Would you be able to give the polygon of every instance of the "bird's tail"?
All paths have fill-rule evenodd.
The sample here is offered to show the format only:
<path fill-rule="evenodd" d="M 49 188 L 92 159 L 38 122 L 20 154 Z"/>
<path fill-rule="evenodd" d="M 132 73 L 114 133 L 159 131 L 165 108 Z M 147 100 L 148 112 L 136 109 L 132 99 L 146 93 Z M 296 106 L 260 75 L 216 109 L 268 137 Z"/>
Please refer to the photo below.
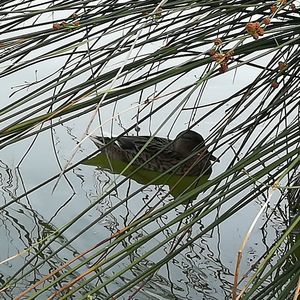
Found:
<path fill-rule="evenodd" d="M 107 137 L 92 135 L 89 136 L 89 137 L 95 144 L 98 148 L 102 148 L 104 146 L 108 143 L 110 142 L 111 138 Z"/>

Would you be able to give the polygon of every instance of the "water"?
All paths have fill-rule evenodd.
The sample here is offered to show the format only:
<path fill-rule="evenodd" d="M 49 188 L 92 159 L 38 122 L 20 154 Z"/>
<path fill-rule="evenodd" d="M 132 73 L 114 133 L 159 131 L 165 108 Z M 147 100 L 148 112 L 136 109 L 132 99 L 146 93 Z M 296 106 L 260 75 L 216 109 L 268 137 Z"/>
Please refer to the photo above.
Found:
<path fill-rule="evenodd" d="M 95 224 L 83 233 L 69 245 L 49 260 L 43 261 L 44 256 L 38 256 L 25 270 L 25 272 L 42 260 L 42 265 L 33 273 L 28 274 L 12 288 L 3 293 L 4 299 L 17 294 L 65 262 L 93 247 L 96 244 L 129 225 L 148 210 L 156 206 L 160 207 L 173 201 L 173 196 L 164 197 L 168 190 L 167 186 L 160 187 L 152 185 L 142 190 L 103 218 L 101 216 L 143 185 L 130 179 L 98 203 L 99 197 L 116 182 L 125 178 L 91 166 L 81 165 L 61 179 L 53 193 L 54 180 L 5 208 L 1 214 L 1 261 L 12 258 L 1 266 L 1 278 L 3 284 L 9 277 L 14 275 L 50 238 L 91 205 L 95 204 L 58 238 L 42 251 L 48 255 L 70 240 L 84 228 L 96 220 Z M 174 258 L 148 281 L 136 299 L 229 299 L 232 285 L 237 253 L 247 230 L 261 206 L 260 201 L 254 201 L 212 231 L 204 235 Z M 29 142 L 25 141 L 2 150 L 1 171 L 1 194 L 2 204 L 6 203 L 60 172 L 54 153 L 53 146 L 49 147 L 50 139 L 48 133 L 42 133 L 17 169 L 18 162 L 28 147 Z M 63 166 L 77 144 L 73 136 L 80 136 L 78 123 L 71 126 L 63 126 L 57 129 L 54 134 L 55 148 Z M 263 233 L 260 228 L 264 222 L 264 217 L 258 223 L 244 252 L 241 274 L 245 273 L 264 252 L 268 246 L 261 242 Z M 172 241 L 142 261 L 135 271 L 125 273 L 122 278 L 112 282 L 105 293 L 115 291 L 126 282 L 140 274 L 154 262 L 168 254 Z M 179 228 L 177 224 L 164 231 L 106 273 L 106 279 L 141 255 L 168 237 Z M 180 205 L 137 232 L 127 240 L 129 244 L 154 231 L 185 211 L 185 206 Z M 197 234 L 212 222 L 217 215 L 216 210 L 194 225 L 190 237 Z M 95 150 L 93 143 L 87 140 L 81 146 L 76 158 L 78 160 Z M 213 167 L 212 178 L 222 171 L 226 164 L 222 163 Z M 241 194 L 222 207 L 220 214 L 236 202 Z M 100 283 L 100 278 L 95 278 L 91 283 L 90 289 Z M 84 272 L 89 264 L 76 271 L 74 275 Z M 196 201 L 201 201 L 205 194 L 200 194 Z M 123 296 L 125 300 L 131 293 L 129 292 Z M 278 229 L 274 226 L 273 231 L 274 236 Z M 183 240 L 188 242 L 188 237 L 184 236 Z M 30 253 L 22 252 L 30 248 Z M 44 299 L 45 293 L 39 298 Z"/>

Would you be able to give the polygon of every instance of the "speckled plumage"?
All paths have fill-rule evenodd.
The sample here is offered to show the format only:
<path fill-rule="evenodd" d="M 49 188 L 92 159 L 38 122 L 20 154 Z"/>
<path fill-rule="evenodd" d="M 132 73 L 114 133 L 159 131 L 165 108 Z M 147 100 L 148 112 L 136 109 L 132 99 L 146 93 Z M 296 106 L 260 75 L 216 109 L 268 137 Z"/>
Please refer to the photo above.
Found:
<path fill-rule="evenodd" d="M 135 160 L 132 165 L 140 166 L 145 163 L 144 167 L 142 168 L 154 171 L 164 172 L 178 164 L 181 164 L 169 172 L 178 175 L 187 175 L 192 176 L 207 175 L 211 175 L 211 160 L 217 160 L 207 149 L 203 137 L 199 134 L 189 129 L 178 134 L 176 138 L 173 141 L 165 138 L 153 137 L 149 143 L 150 136 L 124 136 L 120 137 L 114 142 L 108 145 L 112 138 L 105 137 L 91 136 L 91 138 L 101 151 L 103 149 L 111 160 L 118 160 L 129 163 L 145 145 L 149 141 L 145 148 Z M 105 144 L 108 147 L 104 148 Z"/>

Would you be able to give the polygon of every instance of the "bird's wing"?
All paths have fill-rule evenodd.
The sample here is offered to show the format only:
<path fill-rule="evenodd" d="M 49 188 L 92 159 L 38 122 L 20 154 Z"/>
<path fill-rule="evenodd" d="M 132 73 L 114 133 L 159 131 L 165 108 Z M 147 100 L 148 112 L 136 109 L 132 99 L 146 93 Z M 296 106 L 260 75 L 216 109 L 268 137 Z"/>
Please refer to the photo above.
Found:
<path fill-rule="evenodd" d="M 171 143 L 172 141 L 168 139 L 159 137 L 153 137 L 149 143 L 144 150 L 151 156 L 156 154 L 160 151 L 160 154 L 158 154 L 167 158 L 178 158 L 178 154 L 174 152 L 173 146 Z M 149 140 L 150 136 L 123 136 L 116 139 L 117 140 L 113 143 L 125 151 L 134 152 L 139 152 L 142 148 Z M 90 137 L 97 146 L 101 148 L 112 140 L 112 138 L 108 137 L 92 136 Z"/>
<path fill-rule="evenodd" d="M 149 141 L 149 136 L 123 136 L 117 140 L 117 142 L 122 149 L 127 150 L 140 151 L 145 144 Z M 155 137 L 153 137 L 153 138 L 146 147 L 144 151 L 146 151 L 150 154 L 155 154 L 159 151 L 163 149 L 164 149 L 163 152 L 171 152 L 172 145 L 171 147 L 170 145 L 171 141 L 165 138 Z"/>

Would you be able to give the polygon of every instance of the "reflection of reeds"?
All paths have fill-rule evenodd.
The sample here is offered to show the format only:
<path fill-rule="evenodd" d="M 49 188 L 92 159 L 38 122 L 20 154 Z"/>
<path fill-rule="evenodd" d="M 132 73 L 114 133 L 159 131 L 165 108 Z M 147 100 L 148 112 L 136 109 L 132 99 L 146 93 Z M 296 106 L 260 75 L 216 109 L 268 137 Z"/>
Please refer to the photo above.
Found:
<path fill-rule="evenodd" d="M 298 174 L 293 181 L 292 185 L 291 185 L 289 190 L 287 196 L 289 207 L 290 221 L 292 222 L 300 213 L 300 175 Z"/>
<path fill-rule="evenodd" d="M 300 237 L 300 184 L 300 175 L 298 172 L 297 174 L 293 179 L 290 186 L 288 191 L 287 196 L 289 215 L 289 224 L 296 224 L 293 229 L 291 233 L 291 244 L 294 245 L 300 242 Z M 299 261 L 300 259 L 300 247 L 299 245 L 294 254 L 297 260 Z M 300 282 L 298 282 L 298 292 L 300 295 Z M 299 169 L 296 171 L 299 172 Z"/>

